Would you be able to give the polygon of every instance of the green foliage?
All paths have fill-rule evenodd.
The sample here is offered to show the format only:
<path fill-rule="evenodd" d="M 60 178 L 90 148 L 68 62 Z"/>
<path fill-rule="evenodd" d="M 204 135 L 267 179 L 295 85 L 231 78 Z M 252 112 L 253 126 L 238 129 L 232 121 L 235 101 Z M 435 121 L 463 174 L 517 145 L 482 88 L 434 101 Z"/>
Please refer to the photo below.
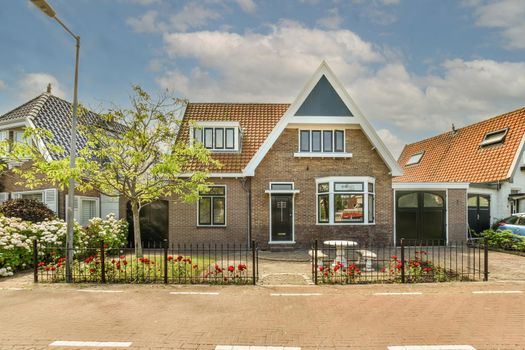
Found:
<path fill-rule="evenodd" d="M 517 235 L 513 233 L 509 230 L 505 230 L 501 231 L 499 230 L 495 231 L 491 229 L 489 229 L 482 232 L 481 235 L 489 247 L 508 250 L 514 250 L 525 251 L 525 237 Z"/>
<path fill-rule="evenodd" d="M 51 220 L 56 217 L 55 213 L 47 207 L 47 205 L 41 202 L 36 200 L 26 199 L 12 199 L 2 203 L 0 206 L 0 213 L 7 217 L 14 217 L 19 218 L 25 221 L 35 222 L 41 222 L 45 220 Z"/>

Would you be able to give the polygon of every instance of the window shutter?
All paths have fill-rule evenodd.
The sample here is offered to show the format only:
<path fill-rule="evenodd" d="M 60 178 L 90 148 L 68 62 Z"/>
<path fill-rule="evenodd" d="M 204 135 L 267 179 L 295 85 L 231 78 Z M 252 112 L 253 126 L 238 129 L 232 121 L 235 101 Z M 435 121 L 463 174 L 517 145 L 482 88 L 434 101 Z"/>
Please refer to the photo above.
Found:
<path fill-rule="evenodd" d="M 81 199 L 80 202 L 80 218 L 79 223 L 80 221 L 81 225 L 86 226 L 89 224 L 89 220 L 95 217 L 98 217 L 98 199 Z"/>
<path fill-rule="evenodd" d="M 74 215 L 74 220 L 78 222 L 79 222 L 80 217 L 79 212 L 79 200 L 78 196 L 75 196 L 74 199 L 74 209 L 73 207 Z M 67 221 L 67 209 L 69 201 L 68 198 L 67 194 L 66 193 L 65 200 L 65 205 L 66 203 L 65 210 L 65 215 Z"/>
<path fill-rule="evenodd" d="M 12 194 L 12 198 L 15 199 L 20 199 L 22 195 L 21 194 L 20 192 L 13 192 Z"/>
<path fill-rule="evenodd" d="M 52 210 L 56 213 L 58 212 L 58 193 L 57 189 L 48 189 L 44 190 L 44 203 Z"/>
<path fill-rule="evenodd" d="M 101 218 L 105 219 L 107 215 L 111 214 L 115 214 L 116 219 L 119 219 L 119 198 L 117 195 L 116 197 L 108 196 L 101 194 L 100 197 L 100 214 Z"/>
<path fill-rule="evenodd" d="M 0 203 L 2 203 L 8 200 L 9 198 L 9 193 L 7 192 L 0 192 Z"/>

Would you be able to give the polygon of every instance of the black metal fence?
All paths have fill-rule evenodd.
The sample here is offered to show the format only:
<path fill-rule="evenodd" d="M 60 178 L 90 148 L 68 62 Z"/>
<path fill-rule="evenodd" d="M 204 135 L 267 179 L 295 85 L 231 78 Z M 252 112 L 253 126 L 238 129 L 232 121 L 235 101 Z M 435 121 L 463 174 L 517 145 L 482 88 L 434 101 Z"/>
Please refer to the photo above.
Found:
<path fill-rule="evenodd" d="M 72 280 L 76 283 L 154 283 L 177 284 L 256 284 L 258 277 L 258 251 L 255 241 L 249 248 L 244 244 L 169 244 L 165 242 L 158 244 L 153 243 L 144 245 L 141 257 L 137 255 L 134 246 L 111 248 L 102 241 L 99 246 L 74 250 L 74 259 L 72 267 Z M 51 245 L 34 241 L 33 247 L 34 267 L 34 282 L 66 282 L 66 248 L 62 246 Z"/>
<path fill-rule="evenodd" d="M 319 242 L 315 240 L 310 251 L 312 270 L 312 280 L 318 284 L 403 283 L 441 282 L 452 281 L 488 281 L 488 248 L 483 242 L 471 243 L 462 242 L 445 244 L 439 241 L 423 241 L 401 240 L 400 246 L 388 245 L 369 245 L 346 241 L 331 241 Z"/>

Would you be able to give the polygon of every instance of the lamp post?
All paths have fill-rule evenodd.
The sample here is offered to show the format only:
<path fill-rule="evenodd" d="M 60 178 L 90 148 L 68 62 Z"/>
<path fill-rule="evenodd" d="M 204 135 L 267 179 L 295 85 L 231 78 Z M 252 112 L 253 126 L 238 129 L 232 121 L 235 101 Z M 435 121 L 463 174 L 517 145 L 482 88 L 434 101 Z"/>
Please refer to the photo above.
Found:
<path fill-rule="evenodd" d="M 77 98 L 78 88 L 78 71 L 79 59 L 80 37 L 72 32 L 56 15 L 56 13 L 52 7 L 44 0 L 30 0 L 33 4 L 39 8 L 43 13 L 57 21 L 66 31 L 69 34 L 76 40 L 76 54 L 75 67 L 74 84 L 73 107 L 71 125 L 70 159 L 70 169 L 75 169 L 77 125 L 77 108 L 78 102 Z M 73 245 L 74 205 L 74 199 L 75 181 L 72 175 L 69 180 L 68 194 L 67 213 L 66 259 L 66 282 L 70 283 L 73 282 L 72 275 Z"/>

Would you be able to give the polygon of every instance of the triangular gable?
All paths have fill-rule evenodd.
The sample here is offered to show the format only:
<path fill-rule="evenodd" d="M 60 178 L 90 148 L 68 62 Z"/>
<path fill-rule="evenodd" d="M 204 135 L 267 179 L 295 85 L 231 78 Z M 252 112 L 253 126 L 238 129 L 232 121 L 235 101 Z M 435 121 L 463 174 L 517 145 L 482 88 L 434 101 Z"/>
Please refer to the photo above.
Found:
<path fill-rule="evenodd" d="M 348 117 L 352 117 L 353 115 L 328 80 L 324 74 L 322 76 L 295 114 L 295 116 L 325 116 Z"/>
<path fill-rule="evenodd" d="M 335 91 L 340 99 L 353 116 L 349 122 L 348 117 L 334 116 L 330 119 L 344 119 L 350 123 L 359 124 L 364 133 L 378 152 L 380 156 L 391 171 L 392 176 L 401 176 L 403 173 L 402 169 L 379 137 L 371 125 L 361 112 L 346 90 L 324 60 L 309 81 L 272 131 L 245 168 L 243 172 L 246 176 L 253 176 L 257 167 L 270 149 L 289 123 L 293 122 L 293 117 L 303 119 L 312 118 L 312 116 L 300 117 L 296 115 L 299 110 L 323 77 Z"/>

